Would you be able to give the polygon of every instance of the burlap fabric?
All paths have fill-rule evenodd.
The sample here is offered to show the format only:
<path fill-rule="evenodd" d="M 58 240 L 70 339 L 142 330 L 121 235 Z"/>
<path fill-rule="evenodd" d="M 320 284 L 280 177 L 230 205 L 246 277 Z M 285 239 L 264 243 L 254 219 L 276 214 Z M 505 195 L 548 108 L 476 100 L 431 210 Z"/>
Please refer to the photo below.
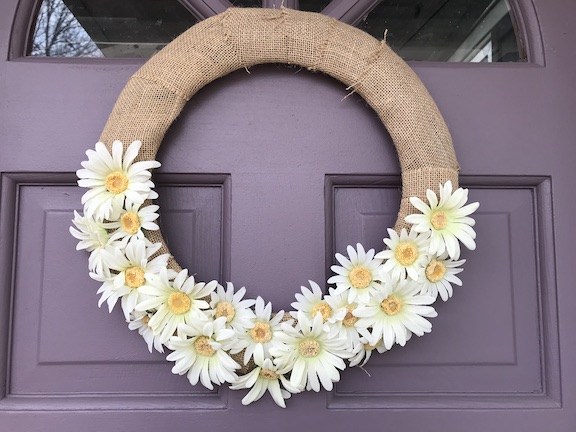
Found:
<path fill-rule="evenodd" d="M 198 23 L 168 45 L 133 75 L 119 97 L 99 140 L 110 146 L 114 140 L 121 140 L 126 146 L 136 139 L 144 142 L 138 160 L 150 160 L 154 158 L 168 128 L 179 114 L 188 100 L 200 89 L 214 80 L 238 69 L 265 63 L 281 63 L 297 65 L 327 74 L 344 83 L 348 89 L 362 96 L 377 114 L 390 134 L 396 147 L 402 171 L 402 198 L 395 230 L 405 226 L 404 217 L 414 211 L 408 200 L 410 196 L 425 197 L 426 188 L 438 190 L 438 184 L 450 180 L 456 188 L 458 184 L 458 166 L 449 132 L 436 105 L 422 83 L 409 66 L 386 45 L 362 31 L 324 15 L 287 9 L 267 9 L 231 8 L 223 13 Z M 149 234 L 150 241 L 163 243 L 162 253 L 168 252 L 159 230 Z M 172 259 L 169 266 L 178 270 L 178 264 Z"/>

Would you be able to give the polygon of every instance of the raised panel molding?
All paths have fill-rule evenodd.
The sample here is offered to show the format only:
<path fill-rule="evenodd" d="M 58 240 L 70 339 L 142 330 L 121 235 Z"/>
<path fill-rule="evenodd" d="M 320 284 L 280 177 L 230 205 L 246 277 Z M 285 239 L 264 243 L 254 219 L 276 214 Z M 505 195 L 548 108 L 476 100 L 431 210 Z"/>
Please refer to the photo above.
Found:
<path fill-rule="evenodd" d="M 454 296 L 447 304 L 439 300 L 435 305 L 440 315 L 432 321 L 434 332 L 421 338 L 414 338 L 404 347 L 396 347 L 387 353 L 373 355 L 363 370 L 357 368 L 347 371 L 326 400 L 328 409 L 456 409 L 534 409 L 562 407 L 560 381 L 559 349 L 554 254 L 554 232 L 551 181 L 549 177 L 525 176 L 460 176 L 461 185 L 470 189 L 470 201 L 480 201 L 480 207 L 475 216 L 478 246 L 476 251 L 463 251 L 463 258 L 467 259 L 462 276 L 464 287 L 456 287 Z M 326 260 L 328 269 L 335 252 L 342 252 L 349 243 L 361 242 L 371 248 L 382 249 L 381 239 L 387 235 L 386 228 L 394 225 L 400 196 L 400 178 L 396 176 L 349 176 L 329 175 L 326 179 Z"/>
<path fill-rule="evenodd" d="M 185 376 L 177 376 L 170 373 L 172 364 L 165 361 L 165 354 L 149 353 L 145 343 L 137 333 L 128 329 L 118 305 L 109 316 L 106 306 L 97 308 L 97 283 L 87 277 L 87 253 L 75 251 L 76 240 L 67 233 L 75 209 L 81 211 L 80 198 L 84 191 L 76 186 L 76 176 L 72 173 L 1 173 L 0 258 L 0 410 L 156 410 L 223 409 L 227 407 L 227 389 L 207 390 L 200 386 L 190 386 Z M 202 278 L 225 280 L 229 278 L 229 231 L 230 195 L 228 175 L 156 174 L 154 178 L 161 195 L 160 206 L 165 239 L 179 242 L 173 252 L 182 264 Z"/>

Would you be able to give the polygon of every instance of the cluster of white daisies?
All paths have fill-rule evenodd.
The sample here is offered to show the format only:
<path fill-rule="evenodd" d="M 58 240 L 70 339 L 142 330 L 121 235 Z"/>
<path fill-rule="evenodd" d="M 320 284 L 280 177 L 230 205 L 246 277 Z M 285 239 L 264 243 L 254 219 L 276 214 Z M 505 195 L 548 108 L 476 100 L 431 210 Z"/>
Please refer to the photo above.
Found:
<path fill-rule="evenodd" d="M 440 186 L 439 197 L 431 190 L 427 191 L 428 204 L 414 197 L 409 200 L 421 213 L 407 216 L 406 221 L 412 225 L 410 232 L 388 230 L 389 238 L 383 240 L 387 249 L 376 254 L 373 249 L 366 251 L 361 244 L 347 247 L 347 257 L 336 253 L 338 264 L 331 267 L 335 275 L 328 279 L 328 295 L 324 295 L 322 288 L 312 281 L 295 296 L 294 311 L 273 313 L 271 304 L 261 299 L 244 299 L 245 288 L 235 289 L 231 282 L 224 287 L 216 282 L 199 282 L 184 269 L 178 273 L 166 267 L 170 255 L 157 253 L 161 245 L 147 240 L 146 232 L 157 230 L 158 206 L 148 205 L 146 200 L 157 198 L 149 171 L 161 165 L 155 161 L 134 162 L 142 143 L 135 141 L 125 151 L 121 142 L 115 141 L 110 154 L 103 143 L 97 143 L 94 150 L 87 150 L 88 159 L 77 172 L 79 186 L 89 188 L 82 198 L 85 215 L 75 214 L 70 232 L 79 242 L 76 249 L 90 251 L 89 264 L 90 276 L 101 283 L 99 306 L 105 302 L 111 312 L 119 300 L 130 329 L 139 331 L 150 348 L 164 353 L 164 346 L 171 350 L 166 359 L 175 362 L 171 372 L 186 375 L 192 385 L 200 382 L 211 390 L 214 384 L 230 383 L 231 389 L 251 389 L 241 402 L 248 404 L 259 399 L 267 391 L 281 408 L 291 394 L 306 390 L 332 389 L 347 361 L 349 366 L 365 365 L 373 350 L 384 353 L 396 344 L 403 346 L 413 334 L 420 336 L 431 331 L 431 323 L 426 319 L 438 315 L 432 306 L 438 295 L 445 301 L 452 296 L 452 285 L 463 284 L 456 275 L 461 272 L 460 242 L 470 249 L 475 249 L 474 220 L 469 216 L 478 208 L 478 203 L 467 204 L 467 189 L 453 190 L 450 181 Z M 234 358 L 246 365 L 253 363 L 253 369 L 245 375 L 237 375 L 241 365 Z"/>

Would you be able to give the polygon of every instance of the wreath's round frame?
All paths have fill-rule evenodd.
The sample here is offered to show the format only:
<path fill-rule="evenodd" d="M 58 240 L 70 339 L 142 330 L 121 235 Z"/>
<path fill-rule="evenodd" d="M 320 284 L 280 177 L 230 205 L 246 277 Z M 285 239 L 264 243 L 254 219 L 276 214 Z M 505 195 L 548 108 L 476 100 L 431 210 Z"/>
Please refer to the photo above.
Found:
<path fill-rule="evenodd" d="M 402 198 L 395 230 L 399 232 L 408 226 L 405 217 L 417 212 L 412 203 L 421 210 L 425 205 L 421 200 L 439 192 L 442 203 L 458 185 L 458 167 L 450 135 L 437 107 L 422 83 L 408 65 L 390 50 L 384 42 L 380 42 L 362 31 L 320 14 L 286 9 L 231 9 L 219 15 L 205 20 L 194 26 L 167 46 L 133 75 L 117 100 L 100 139 L 112 154 L 114 141 L 124 142 L 124 151 L 132 141 L 142 141 L 136 161 L 153 161 L 168 128 L 179 114 L 188 100 L 206 84 L 235 70 L 265 63 L 286 63 L 325 73 L 344 83 L 349 91 L 359 93 L 375 111 L 393 139 L 400 161 L 402 172 Z M 168 269 L 180 271 L 180 267 L 170 254 L 159 230 L 146 230 L 145 235 L 150 242 L 159 246 L 156 255 L 166 254 Z M 268 360 L 270 369 L 261 369 L 260 375 L 273 381 L 282 373 Z M 231 388 L 249 388 L 257 379 L 247 378 L 239 381 Z M 394 315 L 395 302 L 385 304 L 389 297 L 379 306 L 389 315 Z M 466 200 L 467 193 L 459 188 L 454 195 L 459 194 L 460 208 Z M 291 384 L 281 377 L 284 388 L 294 392 L 302 389 L 291 389 Z M 94 279 L 103 280 L 114 276 L 92 273 Z M 349 256 L 365 254 L 359 244 L 355 252 L 349 252 Z M 475 247 L 473 230 L 468 248 Z M 215 351 L 205 344 L 195 349 Z M 283 406 L 283 401 L 276 392 L 275 402 Z M 377 346 L 364 344 L 366 350 L 372 350 Z M 176 283 L 181 285 L 187 276 L 182 276 Z M 311 282 L 314 291 L 319 292 L 320 288 Z M 318 320 L 308 329 L 313 332 Z M 408 238 L 403 231 L 400 240 Z M 427 316 L 436 316 L 431 307 L 431 311 Z M 83 234 L 76 232 L 75 237 L 81 238 Z M 453 261 L 454 267 L 463 263 Z M 298 319 L 305 319 L 299 312 Z"/>
<path fill-rule="evenodd" d="M 193 95 L 207 84 L 236 70 L 266 63 L 282 63 L 295 65 L 330 75 L 364 98 L 380 118 L 393 140 L 399 157 L 402 173 L 402 197 L 395 230 L 405 227 L 404 217 L 415 211 L 408 199 L 413 196 L 424 198 L 427 189 L 438 190 L 438 185 L 449 180 L 458 188 L 458 166 L 450 134 L 435 103 L 421 81 L 407 64 L 386 45 L 363 31 L 321 14 L 287 9 L 249 8 L 230 8 L 226 12 L 202 21 L 189 29 L 152 58 L 132 76 L 120 95 L 99 140 L 110 146 L 114 140 L 120 140 L 126 145 L 136 140 L 144 142 L 137 160 L 153 160 L 167 130 Z M 153 232 L 150 241 L 163 243 L 162 252 L 168 252 L 159 232 Z M 173 260 L 170 265 L 179 268 Z"/>

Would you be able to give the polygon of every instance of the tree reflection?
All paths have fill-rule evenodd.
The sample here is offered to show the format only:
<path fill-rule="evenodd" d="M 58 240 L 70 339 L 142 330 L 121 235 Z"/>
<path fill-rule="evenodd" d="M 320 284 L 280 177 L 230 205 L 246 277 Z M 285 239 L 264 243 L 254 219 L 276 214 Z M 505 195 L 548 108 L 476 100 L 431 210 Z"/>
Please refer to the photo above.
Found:
<path fill-rule="evenodd" d="M 44 0 L 41 6 L 37 21 L 33 39 L 31 54 L 33 56 L 76 57 L 102 57 L 103 55 L 96 45 L 82 26 L 63 2 L 62 0 Z"/>

